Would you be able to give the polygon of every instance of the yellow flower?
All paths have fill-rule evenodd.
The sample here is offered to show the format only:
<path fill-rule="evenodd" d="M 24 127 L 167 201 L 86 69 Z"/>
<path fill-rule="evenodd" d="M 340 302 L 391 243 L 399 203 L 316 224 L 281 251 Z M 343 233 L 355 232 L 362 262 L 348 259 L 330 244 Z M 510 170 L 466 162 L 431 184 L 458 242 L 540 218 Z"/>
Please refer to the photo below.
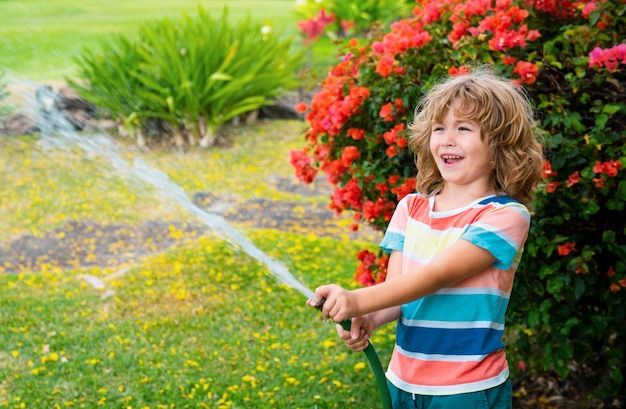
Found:
<path fill-rule="evenodd" d="M 354 369 L 355 371 L 359 371 L 365 369 L 366 366 L 364 362 L 360 362 L 354 365 Z"/>

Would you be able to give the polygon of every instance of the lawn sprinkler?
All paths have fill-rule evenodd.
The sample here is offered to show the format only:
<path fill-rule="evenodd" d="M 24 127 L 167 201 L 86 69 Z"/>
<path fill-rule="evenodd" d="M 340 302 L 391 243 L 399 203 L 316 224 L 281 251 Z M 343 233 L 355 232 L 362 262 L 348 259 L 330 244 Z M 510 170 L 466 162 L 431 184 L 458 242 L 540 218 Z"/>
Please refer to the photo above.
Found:
<path fill-rule="evenodd" d="M 368 340 L 368 344 L 365 350 L 363 351 L 367 358 L 376 380 L 380 395 L 383 409 L 392 409 L 391 399 L 386 377 L 385 378 L 385 373 L 377 353 L 372 345 Z M 339 323 L 345 331 L 350 331 L 351 327 L 351 320 L 347 319 Z M 321 311 L 326 300 L 326 298 L 322 298 L 314 307 L 320 311 Z"/>

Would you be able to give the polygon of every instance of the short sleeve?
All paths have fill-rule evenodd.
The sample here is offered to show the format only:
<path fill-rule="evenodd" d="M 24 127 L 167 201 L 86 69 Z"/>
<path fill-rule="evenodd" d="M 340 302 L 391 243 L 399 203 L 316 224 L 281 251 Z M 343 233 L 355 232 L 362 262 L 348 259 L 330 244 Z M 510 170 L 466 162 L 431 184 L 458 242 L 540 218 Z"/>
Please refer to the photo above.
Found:
<path fill-rule="evenodd" d="M 510 269 L 519 251 L 522 249 L 528 234 L 530 223 L 530 216 L 526 207 L 516 202 L 513 202 L 497 207 L 480 215 L 478 219 L 468 227 L 461 237 L 479 247 L 488 250 L 496 259 L 494 267 L 505 270 Z"/>
<path fill-rule="evenodd" d="M 398 251 L 403 251 L 406 228 L 409 215 L 408 206 L 408 200 L 411 195 L 409 195 L 400 200 L 389 223 L 384 236 L 379 246 L 383 250 L 388 253 L 395 250 Z"/>

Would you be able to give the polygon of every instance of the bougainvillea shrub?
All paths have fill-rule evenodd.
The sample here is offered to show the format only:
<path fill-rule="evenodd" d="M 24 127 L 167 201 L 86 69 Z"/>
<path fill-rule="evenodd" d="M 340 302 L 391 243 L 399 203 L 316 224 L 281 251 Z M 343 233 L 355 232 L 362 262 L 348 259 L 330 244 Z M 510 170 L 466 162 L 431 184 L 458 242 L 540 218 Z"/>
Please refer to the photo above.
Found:
<path fill-rule="evenodd" d="M 303 103 L 297 106 L 308 122 L 304 146 L 290 155 L 298 179 L 308 184 L 322 172 L 334 187 L 329 207 L 339 213 L 350 210 L 354 215 L 353 230 L 364 224 L 383 231 L 398 201 L 415 188 L 414 156 L 407 148 L 406 124 L 411 121 L 414 107 L 430 86 L 446 75 L 462 75 L 471 65 L 487 64 L 527 89 L 535 105 L 545 151 L 544 182 L 533 204 L 533 219 L 524 257 L 511 300 L 509 322 L 513 367 L 529 371 L 552 371 L 563 378 L 568 377 L 600 393 L 624 392 L 626 333 L 626 241 L 624 204 L 626 200 L 626 0 L 588 2 L 561 0 L 418 0 L 412 18 L 396 21 L 386 32 L 374 33 L 368 43 L 350 39 L 341 50 L 341 61 L 331 68 L 309 106 Z M 363 251 L 358 254 L 360 264 L 355 275 L 360 285 L 372 285 L 385 279 L 386 255 Z"/>

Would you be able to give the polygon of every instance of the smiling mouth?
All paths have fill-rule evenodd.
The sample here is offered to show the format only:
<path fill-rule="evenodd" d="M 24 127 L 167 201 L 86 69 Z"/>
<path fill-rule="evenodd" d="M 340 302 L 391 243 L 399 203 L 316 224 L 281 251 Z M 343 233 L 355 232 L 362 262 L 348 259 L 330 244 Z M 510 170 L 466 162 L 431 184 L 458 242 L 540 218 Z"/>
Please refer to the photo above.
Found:
<path fill-rule="evenodd" d="M 442 155 L 441 157 L 444 163 L 449 164 L 455 161 L 462 159 L 462 157 L 454 155 Z"/>

